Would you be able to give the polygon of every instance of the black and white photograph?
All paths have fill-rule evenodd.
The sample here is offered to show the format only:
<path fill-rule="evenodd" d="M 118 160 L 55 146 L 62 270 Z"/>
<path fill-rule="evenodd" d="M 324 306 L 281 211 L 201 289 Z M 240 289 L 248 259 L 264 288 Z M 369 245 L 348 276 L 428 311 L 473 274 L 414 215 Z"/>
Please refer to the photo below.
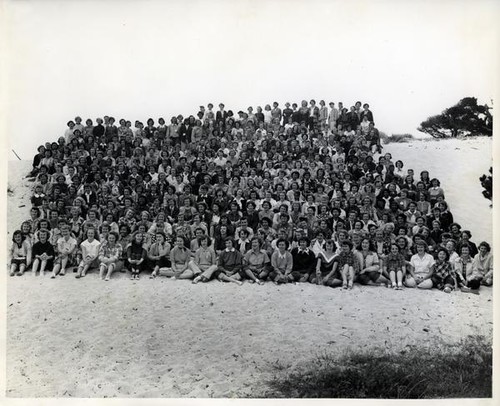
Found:
<path fill-rule="evenodd" d="M 1 75 L 4 91 L 1 112 L 6 199 L 4 204 L 5 270 L 2 274 L 5 378 L 3 400 L 100 398 L 173 399 L 267 400 L 271 404 L 289 399 L 480 399 L 494 405 L 493 359 L 494 293 L 499 283 L 495 268 L 493 173 L 496 163 L 493 133 L 499 67 L 500 3 L 495 1 L 261 1 L 57 1 L 4 0 L 0 3 L 3 22 Z"/>

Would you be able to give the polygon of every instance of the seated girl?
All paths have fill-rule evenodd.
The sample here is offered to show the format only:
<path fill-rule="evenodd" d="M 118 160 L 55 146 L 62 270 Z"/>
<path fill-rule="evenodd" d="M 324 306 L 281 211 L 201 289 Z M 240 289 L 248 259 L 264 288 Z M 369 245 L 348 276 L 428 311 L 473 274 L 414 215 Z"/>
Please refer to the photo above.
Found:
<path fill-rule="evenodd" d="M 61 276 L 65 276 L 66 268 L 69 266 L 73 266 L 75 258 L 74 255 L 76 253 L 77 245 L 77 240 L 70 235 L 69 225 L 65 224 L 61 226 L 61 232 L 62 236 L 57 240 L 57 256 L 51 277 L 53 280 L 60 271 Z"/>
<path fill-rule="evenodd" d="M 81 260 L 78 266 L 77 274 L 75 276 L 76 278 L 85 277 L 88 270 L 92 267 L 97 267 L 98 265 L 97 259 L 99 254 L 99 249 L 101 244 L 96 238 L 95 240 L 96 230 L 93 228 L 88 228 L 86 233 L 83 236 L 87 238 L 80 244 L 81 256 Z"/>
<path fill-rule="evenodd" d="M 33 246 L 32 250 L 32 254 L 34 259 L 32 269 L 34 277 L 39 269 L 40 272 L 40 276 L 44 276 L 45 270 L 52 270 L 55 255 L 54 248 L 48 240 L 49 236 L 49 232 L 45 229 L 41 229 L 38 234 L 39 240 Z"/>
<path fill-rule="evenodd" d="M 122 254 L 122 246 L 118 242 L 118 236 L 115 232 L 110 232 L 107 241 L 103 241 L 99 249 L 99 277 L 105 281 L 109 281 L 112 274 L 115 271 L 116 265 L 120 259 Z M 105 278 L 103 277 L 106 272 Z"/>
<path fill-rule="evenodd" d="M 338 272 L 338 262 L 335 261 L 336 255 L 336 246 L 334 240 L 326 240 L 324 250 L 320 252 L 317 256 L 316 275 L 311 276 L 310 283 L 332 287 L 340 286 L 342 283 L 340 272 Z"/>
<path fill-rule="evenodd" d="M 239 251 L 234 248 L 233 238 L 228 237 L 225 242 L 226 246 L 225 250 L 220 254 L 217 269 L 214 273 L 213 276 L 217 277 L 220 281 L 232 282 L 242 286 L 242 280 L 244 276 L 243 267 L 243 256 Z"/>
<path fill-rule="evenodd" d="M 452 265 L 449 260 L 449 254 L 447 250 L 443 248 L 437 250 L 437 255 L 435 263 L 433 264 L 431 268 L 429 277 L 432 282 L 432 287 L 437 289 L 442 290 L 446 293 L 450 293 L 454 288 L 456 283 L 455 278 L 455 272 Z"/>
<path fill-rule="evenodd" d="M 355 275 L 359 268 L 359 262 L 352 251 L 353 245 L 349 240 L 343 240 L 340 245 L 341 250 L 339 254 L 335 259 L 338 264 L 337 266 L 340 272 L 342 279 L 342 289 L 352 289 Z"/>
<path fill-rule="evenodd" d="M 360 270 L 357 276 L 357 282 L 363 285 L 378 285 L 387 283 L 387 279 L 382 275 L 383 271 L 383 266 L 381 266 L 378 256 L 368 238 L 364 238 L 361 242 L 360 248 L 356 252 L 360 265 Z"/>
<path fill-rule="evenodd" d="M 391 282 L 392 288 L 399 290 L 402 290 L 403 286 L 403 278 L 406 273 L 406 262 L 403 255 L 399 251 L 399 246 L 396 244 L 391 244 L 390 252 L 385 259 L 384 264 L 384 272 L 388 274 Z"/>
<path fill-rule="evenodd" d="M 431 281 L 425 277 L 429 275 L 431 267 L 434 263 L 434 259 L 431 255 L 427 253 L 427 244 L 422 240 L 415 240 L 416 253 L 410 258 L 410 263 L 409 274 L 406 275 L 405 282 L 406 287 L 413 288 L 417 286 L 422 289 L 428 289 L 432 288 L 432 281 Z"/>
<path fill-rule="evenodd" d="M 13 235 L 12 239 L 13 243 L 10 252 L 10 276 L 18 275 L 19 276 L 23 275 L 26 269 L 31 263 L 32 250 L 29 242 L 25 238 L 20 230 L 16 230 Z"/>
<path fill-rule="evenodd" d="M 170 252 L 171 269 L 167 269 L 163 274 L 168 277 L 171 277 L 173 280 L 178 279 L 191 279 L 194 275 L 193 271 L 189 268 L 189 264 L 191 257 L 191 251 L 185 247 L 184 237 L 178 235 L 175 240 L 175 245 Z"/>
<path fill-rule="evenodd" d="M 161 231 L 156 231 L 156 237 L 155 242 L 150 246 L 148 253 L 148 258 L 153 268 L 150 278 L 154 278 L 158 275 L 159 271 L 163 268 L 170 268 L 171 264 L 169 256 L 171 248 L 170 243 L 167 242 L 165 234 Z"/>
<path fill-rule="evenodd" d="M 188 265 L 191 270 L 195 276 L 192 283 L 195 284 L 199 282 L 208 282 L 211 278 L 213 274 L 217 269 L 217 262 L 216 255 L 213 249 L 208 246 L 208 237 L 204 234 L 200 239 L 200 247 L 196 251 L 193 258 Z"/>
<path fill-rule="evenodd" d="M 127 260 L 131 273 L 132 273 L 131 280 L 139 280 L 139 276 L 140 272 L 144 270 L 146 262 L 147 253 L 143 246 L 143 233 L 137 232 L 134 237 L 131 243 L 127 249 Z"/>
<path fill-rule="evenodd" d="M 251 283 L 263 284 L 263 282 L 260 278 L 261 275 L 264 276 L 270 265 L 270 260 L 268 255 L 266 251 L 261 248 L 261 243 L 258 237 L 254 237 L 251 241 L 251 248 L 244 256 L 244 271 L 247 277 Z"/>
<path fill-rule="evenodd" d="M 493 282 L 493 258 L 490 245 L 486 242 L 482 241 L 478 246 L 479 251 L 476 255 L 473 260 L 473 270 L 476 274 L 481 275 L 483 279 L 482 279 L 481 283 L 486 286 L 492 286 Z"/>

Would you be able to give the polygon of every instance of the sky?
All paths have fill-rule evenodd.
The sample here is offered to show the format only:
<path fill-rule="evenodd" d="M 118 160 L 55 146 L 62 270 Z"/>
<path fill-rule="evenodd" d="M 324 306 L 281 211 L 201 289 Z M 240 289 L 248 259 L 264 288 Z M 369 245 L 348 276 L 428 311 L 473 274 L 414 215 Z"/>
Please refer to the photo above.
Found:
<path fill-rule="evenodd" d="M 498 62 L 500 2 L 490 1 L 289 1 L 126 1 L 46 1 L 5 0 L 7 62 L 3 62 L 6 71 L 7 101 L 5 128 L 8 137 L 9 159 L 16 159 L 9 149 L 14 149 L 22 159 L 31 159 L 40 143 L 55 140 L 64 133 L 66 122 L 78 115 L 86 119 L 109 115 L 130 120 L 165 117 L 195 114 L 200 105 L 223 103 L 234 111 L 275 101 L 281 104 L 313 99 L 350 105 L 359 100 L 370 104 L 378 128 L 387 133 L 417 133 L 418 123 L 469 96 L 477 97 L 481 103 L 491 103 L 497 83 Z"/>

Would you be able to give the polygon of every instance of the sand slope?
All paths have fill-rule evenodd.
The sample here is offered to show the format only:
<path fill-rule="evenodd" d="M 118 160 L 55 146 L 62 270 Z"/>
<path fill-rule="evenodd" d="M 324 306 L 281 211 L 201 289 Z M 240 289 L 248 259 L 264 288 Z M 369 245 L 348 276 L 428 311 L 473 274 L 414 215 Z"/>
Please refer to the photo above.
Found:
<path fill-rule="evenodd" d="M 186 281 L 171 281 L 166 279 L 131 281 L 122 274 L 114 275 L 110 282 L 99 281 L 95 273 L 76 281 L 72 273 L 54 280 L 28 275 L 8 279 L 7 304 L 7 396 L 20 397 L 117 397 L 219 397 L 266 396 L 266 381 L 276 366 L 291 368 L 327 351 L 339 352 L 349 348 L 385 348 L 396 351 L 418 346 L 432 346 L 442 341 L 453 343 L 470 334 L 480 334 L 492 338 L 492 289 L 482 289 L 479 296 L 455 292 L 448 295 L 438 291 L 425 292 L 414 290 L 394 291 L 390 289 L 357 286 L 350 292 L 304 284 L 283 286 L 246 284 L 242 287 L 215 282 L 195 286 Z M 491 140 L 478 139 L 463 141 L 421 142 L 387 145 L 386 149 L 419 171 L 425 167 L 441 180 L 457 220 L 472 231 L 474 241 L 491 240 L 491 214 L 488 201 L 482 197 L 477 179 L 490 165 L 485 158 L 491 148 Z M 30 167 L 29 162 L 14 162 L 9 167 L 9 182 L 15 193 L 9 197 L 8 229 L 12 232 L 28 215 L 29 190 L 19 179 Z"/>
<path fill-rule="evenodd" d="M 429 346 L 440 340 L 452 343 L 469 334 L 482 334 L 491 338 L 492 326 L 491 289 L 484 289 L 479 297 L 456 292 L 448 295 L 438 291 L 423 292 L 414 290 L 396 291 L 387 288 L 357 287 L 350 292 L 305 284 L 281 286 L 229 285 L 217 282 L 196 286 L 185 281 L 155 280 L 130 281 L 121 275 L 108 283 L 100 281 L 94 274 L 79 282 L 71 274 L 55 280 L 26 277 L 9 280 L 7 384 L 9 396 L 62 396 L 85 397 L 122 396 L 158 397 L 233 397 L 266 395 L 265 380 L 269 378 L 274 364 L 289 368 L 326 351 L 341 351 L 347 348 L 386 348 L 394 351 L 411 348 L 406 346 Z"/>
<path fill-rule="evenodd" d="M 492 139 L 486 136 L 461 140 L 456 139 L 442 140 L 416 141 L 409 143 L 395 143 L 384 145 L 384 152 L 390 152 L 395 160 L 400 159 L 405 163 L 405 168 L 414 168 L 417 179 L 422 170 L 428 170 L 431 177 L 438 177 L 445 192 L 445 196 L 456 221 L 461 224 L 463 229 L 469 229 L 472 234 L 472 241 L 478 243 L 483 240 L 492 243 L 492 210 L 489 206 L 491 202 L 483 197 L 479 177 L 487 173 L 492 164 Z"/>

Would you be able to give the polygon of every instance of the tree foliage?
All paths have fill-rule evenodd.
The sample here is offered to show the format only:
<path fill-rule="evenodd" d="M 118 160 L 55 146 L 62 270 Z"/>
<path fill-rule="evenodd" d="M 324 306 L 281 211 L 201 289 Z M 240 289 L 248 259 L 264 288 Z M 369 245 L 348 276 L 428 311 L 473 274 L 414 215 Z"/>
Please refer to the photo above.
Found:
<path fill-rule="evenodd" d="M 492 200 L 492 196 L 493 190 L 492 192 L 493 182 L 493 178 L 492 167 L 489 168 L 490 175 L 483 174 L 479 179 L 483 188 L 483 192 L 482 192 L 484 197 L 490 200 Z"/>
<path fill-rule="evenodd" d="M 422 122 L 418 128 L 419 131 L 424 132 L 436 138 L 445 138 L 461 136 L 480 135 L 492 136 L 493 126 L 493 119 L 488 105 L 478 105 L 476 97 L 466 97 L 461 100 L 455 105 L 444 110 L 441 114 L 433 116 Z"/>

